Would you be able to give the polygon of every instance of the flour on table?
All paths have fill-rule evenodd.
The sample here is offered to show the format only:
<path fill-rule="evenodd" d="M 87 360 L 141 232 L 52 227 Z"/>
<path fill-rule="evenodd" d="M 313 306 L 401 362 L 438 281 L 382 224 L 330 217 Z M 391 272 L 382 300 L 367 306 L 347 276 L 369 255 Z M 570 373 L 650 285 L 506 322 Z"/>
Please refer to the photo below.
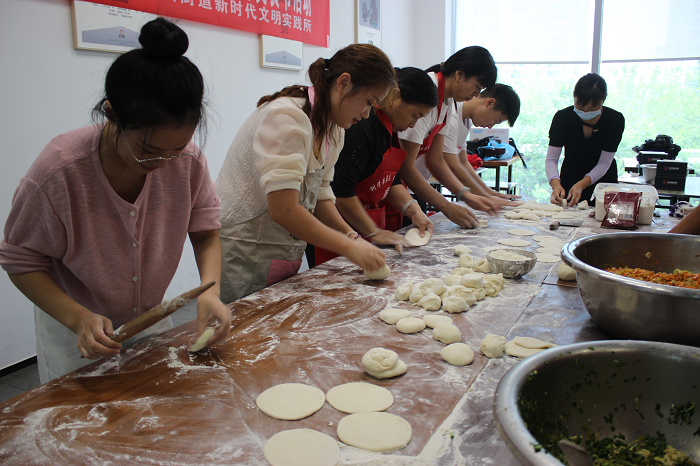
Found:
<path fill-rule="evenodd" d="M 273 418 L 284 420 L 295 420 L 302 419 L 311 415 L 320 409 L 325 402 L 325 393 L 318 388 L 307 385 L 298 383 L 286 383 L 271 387 L 264 391 L 257 397 L 256 402 L 261 411 Z"/>
<path fill-rule="evenodd" d="M 411 441 L 412 431 L 410 424 L 404 419 L 392 414 L 381 412 L 360 412 L 342 418 L 338 424 L 337 430 L 338 438 L 343 442 L 351 446 L 375 452 L 389 452 L 403 448 Z"/>
<path fill-rule="evenodd" d="M 271 437 L 265 444 L 263 452 L 266 460 L 272 466 L 336 466 L 340 459 L 340 450 L 337 442 L 332 437 L 317 431 L 309 429 L 292 429 L 279 432 Z"/>
<path fill-rule="evenodd" d="M 351 414 L 363 411 L 383 411 L 389 408 L 393 404 L 394 399 L 390 391 L 383 387 L 368 383 L 362 382 L 353 382 L 336 386 L 329 390 L 326 396 L 327 401 L 331 406 L 339 411 L 346 413 Z"/>
<path fill-rule="evenodd" d="M 505 238 L 497 240 L 497 243 L 503 244 L 508 246 L 519 247 L 526 247 L 531 245 L 531 243 L 525 240 L 517 238 Z"/>

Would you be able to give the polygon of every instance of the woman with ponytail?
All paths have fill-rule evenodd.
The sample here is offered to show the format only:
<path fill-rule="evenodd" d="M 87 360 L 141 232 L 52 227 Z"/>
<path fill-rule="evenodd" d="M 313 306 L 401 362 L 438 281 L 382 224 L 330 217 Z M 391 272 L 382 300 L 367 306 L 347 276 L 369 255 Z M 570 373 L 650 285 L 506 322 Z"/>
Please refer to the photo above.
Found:
<path fill-rule="evenodd" d="M 443 148 L 454 146 L 446 124 L 449 120 L 454 109 L 454 103 L 469 100 L 479 95 L 480 91 L 495 85 L 497 69 L 491 55 L 484 47 L 471 46 L 460 50 L 445 61 L 426 70 L 438 88 L 438 105 L 424 118 L 418 121 L 416 126 L 398 134 L 401 146 L 408 154 L 398 175 L 417 196 L 440 210 L 452 221 L 462 227 L 469 228 L 477 226 L 478 222 L 475 216 L 468 208 L 448 201 L 426 182 L 431 174 L 443 185 L 456 195 L 457 199 L 475 209 L 494 213 L 499 209 L 499 205 L 491 199 L 472 194 L 469 188 L 463 185 L 447 165 L 443 156 Z"/>
<path fill-rule="evenodd" d="M 438 98 L 436 86 L 426 72 L 417 68 L 396 68 L 398 87 L 394 88 L 381 103 L 375 107 L 369 118 L 358 123 L 345 132 L 345 143 L 339 157 L 334 178 L 331 186 L 336 197 L 336 204 L 341 215 L 360 235 L 377 244 L 405 245 L 404 237 L 393 232 L 402 227 L 404 214 L 423 235 L 426 230 L 432 234 L 433 225 L 407 191 L 397 174 L 406 156 L 406 152 L 400 149 L 397 133 L 413 127 L 438 104 Z M 317 247 L 316 263 L 320 262 L 319 251 Z"/>
<path fill-rule="evenodd" d="M 216 183 L 218 193 L 222 203 L 220 236 L 223 250 L 222 297 L 225 302 L 231 302 L 298 273 L 307 242 L 346 257 L 366 271 L 375 270 L 385 265 L 385 253 L 362 239 L 342 218 L 336 208 L 330 183 L 333 178 L 334 166 L 343 143 L 345 130 L 368 116 L 372 106 L 380 102 L 395 85 L 395 73 L 388 58 L 379 48 L 366 44 L 354 44 L 340 50 L 330 59 L 319 58 L 309 67 L 308 77 L 313 86 L 292 86 L 260 99 L 258 107 L 244 123 L 234 138 Z"/>
<path fill-rule="evenodd" d="M 120 344 L 110 340 L 114 330 L 160 303 L 180 261 L 185 240 L 188 234 L 193 247 L 202 284 L 213 280 L 218 283 L 198 298 L 198 336 L 213 317 L 222 323 L 208 344 L 224 339 L 230 327 L 231 313 L 219 298 L 221 251 L 218 233 L 219 201 L 209 175 L 206 158 L 191 139 L 204 118 L 204 81 L 197 67 L 183 55 L 188 47 L 188 37 L 182 29 L 161 17 L 144 25 L 139 38 L 142 47 L 119 56 L 107 71 L 104 96 L 92 112 L 97 125 L 68 132 L 52 140 L 40 154 L 16 190 L 0 250 L 0 263 L 18 289 L 34 303 L 38 365 L 42 384 L 85 365 L 93 359 L 118 353 L 120 349 L 173 326 L 169 317 Z"/>

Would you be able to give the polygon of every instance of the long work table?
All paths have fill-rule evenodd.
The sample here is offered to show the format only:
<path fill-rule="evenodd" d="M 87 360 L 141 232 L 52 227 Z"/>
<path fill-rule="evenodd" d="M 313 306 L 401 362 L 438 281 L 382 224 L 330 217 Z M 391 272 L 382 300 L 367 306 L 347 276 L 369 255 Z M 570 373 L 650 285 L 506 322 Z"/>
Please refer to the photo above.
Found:
<path fill-rule="evenodd" d="M 610 338 L 591 322 L 574 285 L 550 278 L 558 264 L 540 263 L 521 279 L 509 280 L 497 297 L 487 297 L 462 314 L 450 314 L 463 339 L 476 353 L 473 364 L 462 367 L 450 366 L 439 357 L 444 344 L 432 339 L 429 328 L 417 334 L 402 334 L 376 317 L 384 307 L 406 308 L 416 317 L 431 312 L 393 298 L 398 284 L 446 276 L 459 265 L 452 249 L 459 244 L 469 245 L 475 257 L 486 257 L 483 248 L 492 246 L 512 228 L 526 228 L 567 241 L 603 231 L 592 217 L 582 227 L 548 230 L 549 217 L 539 222 L 488 217 L 489 227 L 464 231 L 439 214 L 432 217 L 436 230 L 429 245 L 406 250 L 402 256 L 386 248 L 391 275 L 385 282 L 368 281 L 360 270 L 344 258 L 335 259 L 231 304 L 233 327 L 226 341 L 195 355 L 186 350 L 196 331 L 193 321 L 138 344 L 113 357 L 108 357 L 0 404 L 0 463 L 7 465 L 91 465 L 95 464 L 182 465 L 266 465 L 262 447 L 273 434 L 287 429 L 312 428 L 337 439 L 336 426 L 345 415 L 328 405 L 300 422 L 270 419 L 256 407 L 255 399 L 263 390 L 281 383 L 296 382 L 316 386 L 325 392 L 342 383 L 364 381 L 388 388 L 396 401 L 387 411 L 407 419 L 413 430 L 412 441 L 402 450 L 382 455 L 341 445 L 341 464 L 390 465 L 519 464 L 497 433 L 492 413 L 492 398 L 499 379 L 520 360 L 509 356 L 489 360 L 479 352 L 479 342 L 489 333 L 512 337 L 529 336 L 561 345 Z M 365 372 L 360 359 L 367 350 L 380 346 L 395 351 L 408 366 L 407 374 L 391 379 L 376 380 Z M 668 230 L 676 222 L 664 215 L 655 225 L 642 226 L 640 230 Z M 527 250 L 536 251 L 535 241 Z"/>

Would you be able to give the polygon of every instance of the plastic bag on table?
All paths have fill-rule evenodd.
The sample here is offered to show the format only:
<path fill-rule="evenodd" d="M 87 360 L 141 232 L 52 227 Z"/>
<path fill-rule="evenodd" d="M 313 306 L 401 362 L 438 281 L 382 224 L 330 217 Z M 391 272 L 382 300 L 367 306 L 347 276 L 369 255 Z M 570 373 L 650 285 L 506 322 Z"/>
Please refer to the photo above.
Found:
<path fill-rule="evenodd" d="M 604 205 L 606 212 L 605 217 L 602 222 L 601 226 L 630 230 L 637 229 L 636 225 L 639 215 L 641 203 L 642 193 L 638 192 L 606 192 L 604 199 Z"/>

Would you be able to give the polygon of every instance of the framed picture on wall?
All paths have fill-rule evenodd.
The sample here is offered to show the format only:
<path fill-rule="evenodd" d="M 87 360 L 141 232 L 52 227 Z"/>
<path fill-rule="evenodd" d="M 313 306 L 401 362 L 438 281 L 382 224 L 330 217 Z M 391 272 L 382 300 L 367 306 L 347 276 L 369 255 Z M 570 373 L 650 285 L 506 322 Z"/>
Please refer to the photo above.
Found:
<path fill-rule="evenodd" d="M 303 69 L 303 58 L 302 60 L 303 49 L 302 42 L 266 35 L 260 35 L 260 66 L 263 67 L 298 71 Z"/>
<path fill-rule="evenodd" d="M 356 42 L 372 44 L 380 48 L 382 47 L 381 30 L 381 4 L 382 0 L 356 0 Z"/>
<path fill-rule="evenodd" d="M 125 52 L 141 46 L 138 40 L 141 27 L 147 22 L 155 19 L 156 15 L 113 6 L 78 0 L 71 0 L 71 9 L 73 40 L 73 48 L 81 49 L 116 52 Z"/>

